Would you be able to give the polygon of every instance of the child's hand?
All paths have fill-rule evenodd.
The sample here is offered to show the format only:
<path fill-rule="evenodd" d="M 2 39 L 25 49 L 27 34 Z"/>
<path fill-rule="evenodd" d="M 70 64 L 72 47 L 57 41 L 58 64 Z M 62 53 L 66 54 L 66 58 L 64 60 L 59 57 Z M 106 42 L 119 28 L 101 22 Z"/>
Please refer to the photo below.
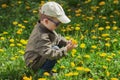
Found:
<path fill-rule="evenodd" d="M 78 46 L 71 41 L 73 40 L 69 40 L 66 46 L 67 50 L 68 51 L 73 49 L 74 48 Z"/>

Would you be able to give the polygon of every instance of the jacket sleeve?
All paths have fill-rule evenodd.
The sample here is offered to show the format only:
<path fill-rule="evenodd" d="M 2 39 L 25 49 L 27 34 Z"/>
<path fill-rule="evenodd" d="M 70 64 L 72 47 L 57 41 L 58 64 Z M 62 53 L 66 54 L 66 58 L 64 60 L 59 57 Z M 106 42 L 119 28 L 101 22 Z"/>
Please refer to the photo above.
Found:
<path fill-rule="evenodd" d="M 63 47 L 57 50 L 52 48 L 52 44 L 50 40 L 48 35 L 47 34 L 43 34 L 39 37 L 41 38 L 37 41 L 36 46 L 35 48 L 38 49 L 38 52 L 41 56 L 51 60 L 56 59 L 60 59 L 62 57 L 67 55 L 67 48 L 65 47 Z"/>
<path fill-rule="evenodd" d="M 63 37 L 59 34 L 58 35 L 58 45 L 60 48 L 66 46 L 68 41 Z"/>

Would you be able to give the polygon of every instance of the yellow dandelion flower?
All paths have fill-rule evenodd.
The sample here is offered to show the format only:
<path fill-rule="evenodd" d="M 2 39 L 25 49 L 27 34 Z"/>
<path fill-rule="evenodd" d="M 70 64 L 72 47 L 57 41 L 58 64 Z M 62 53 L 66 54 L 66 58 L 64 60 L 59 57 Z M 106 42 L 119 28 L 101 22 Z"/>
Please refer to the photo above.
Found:
<path fill-rule="evenodd" d="M 14 41 L 14 39 L 10 39 L 9 42 L 13 43 Z"/>
<path fill-rule="evenodd" d="M 74 40 L 73 38 L 71 39 L 73 44 L 76 45 L 77 44 L 77 40 Z"/>
<path fill-rule="evenodd" d="M 79 73 L 77 72 L 73 72 L 74 77 L 75 76 L 79 75 Z"/>
<path fill-rule="evenodd" d="M 105 3 L 106 2 L 102 1 L 98 4 L 101 6 L 105 5 Z"/>
<path fill-rule="evenodd" d="M 103 27 L 99 27 L 98 30 L 101 31 L 105 29 Z"/>
<path fill-rule="evenodd" d="M 25 45 L 27 44 L 27 40 L 21 39 L 20 42 L 21 43 Z"/>
<path fill-rule="evenodd" d="M 84 70 L 84 67 L 76 67 L 76 70 L 80 71 Z"/>
<path fill-rule="evenodd" d="M 22 44 L 21 43 L 17 43 L 17 46 L 22 46 Z"/>
<path fill-rule="evenodd" d="M 1 7 L 3 8 L 7 8 L 8 5 L 6 4 L 2 4 Z"/>
<path fill-rule="evenodd" d="M 111 28 L 114 30 L 117 30 L 118 28 L 119 27 L 115 26 Z"/>
<path fill-rule="evenodd" d="M 24 75 L 23 80 L 32 80 L 32 79 L 31 75 L 30 77 L 25 76 Z"/>
<path fill-rule="evenodd" d="M 106 48 L 107 47 L 110 47 L 111 46 L 110 43 L 105 43 Z"/>
<path fill-rule="evenodd" d="M 4 49 L 0 49 L 0 52 L 4 52 Z"/>
<path fill-rule="evenodd" d="M 88 68 L 84 68 L 85 73 L 86 72 L 90 72 L 90 69 Z"/>
<path fill-rule="evenodd" d="M 84 57 L 89 59 L 90 57 L 90 55 L 84 55 Z"/>
<path fill-rule="evenodd" d="M 71 67 L 75 67 L 75 63 L 73 62 L 71 62 Z"/>
<path fill-rule="evenodd" d="M 68 73 L 64 75 L 67 76 L 70 77 L 68 76 L 73 76 L 73 72 L 70 72 Z"/>
<path fill-rule="evenodd" d="M 51 75 L 47 72 L 44 72 L 44 76 L 49 76 Z"/>
<path fill-rule="evenodd" d="M 118 39 L 113 39 L 113 42 L 118 42 Z"/>
<path fill-rule="evenodd" d="M 111 60 L 110 58 L 106 58 L 106 59 L 109 63 Z"/>
<path fill-rule="evenodd" d="M 68 40 L 70 40 L 71 37 L 69 36 L 64 37 Z"/>
<path fill-rule="evenodd" d="M 117 78 L 111 78 L 111 80 L 120 80 Z"/>
<path fill-rule="evenodd" d="M 98 54 L 102 57 L 104 57 L 108 55 L 105 53 L 100 53 L 102 54 Z"/>
<path fill-rule="evenodd" d="M 3 34 L 7 34 L 9 33 L 4 31 Z"/>
<path fill-rule="evenodd" d="M 91 78 L 90 78 L 87 80 L 95 80 Z"/>
<path fill-rule="evenodd" d="M 45 78 L 40 78 L 37 80 L 48 80 Z"/>
<path fill-rule="evenodd" d="M 65 66 L 60 66 L 61 69 L 65 69 Z"/>
<path fill-rule="evenodd" d="M 78 31 L 80 30 L 80 27 L 75 27 L 75 30 Z"/>
<path fill-rule="evenodd" d="M 103 66 L 103 69 L 107 69 L 107 66 Z"/>
<path fill-rule="evenodd" d="M 110 28 L 110 26 L 106 26 L 106 29 L 109 30 Z"/>
<path fill-rule="evenodd" d="M 92 49 L 96 49 L 98 47 L 96 45 L 92 45 L 91 47 Z"/>
<path fill-rule="evenodd" d="M 80 48 L 84 49 L 86 46 L 83 42 L 81 45 L 80 43 Z"/>
<path fill-rule="evenodd" d="M 119 1 L 118 0 L 114 0 L 113 3 L 115 4 L 119 4 Z"/>
<path fill-rule="evenodd" d="M 28 23 L 28 21 L 26 20 L 22 21 L 25 23 Z"/>
<path fill-rule="evenodd" d="M 12 43 L 11 42 L 10 46 L 13 47 L 16 45 Z"/>
<path fill-rule="evenodd" d="M 14 20 L 13 25 L 17 25 L 18 23 L 19 22 L 15 21 Z"/>
<path fill-rule="evenodd" d="M 16 60 L 16 57 L 11 57 L 10 59 L 12 60 Z"/>
<path fill-rule="evenodd" d="M 97 37 L 95 36 L 90 37 L 93 39 L 97 39 Z"/>
<path fill-rule="evenodd" d="M 15 33 L 20 34 L 22 34 L 22 31 L 24 30 L 20 29 Z"/>
<path fill-rule="evenodd" d="M 111 35 L 106 33 L 101 35 L 103 36 L 101 37 L 109 37 Z"/>
<path fill-rule="evenodd" d="M 110 72 L 107 71 L 106 74 L 106 76 L 110 76 Z"/>
<path fill-rule="evenodd" d="M 5 40 L 5 37 L 0 37 L 1 40 Z"/>
<path fill-rule="evenodd" d="M 20 54 L 24 54 L 25 52 L 22 50 L 18 51 Z"/>
<path fill-rule="evenodd" d="M 53 72 L 57 72 L 57 70 L 56 69 L 52 69 Z"/>
<path fill-rule="evenodd" d="M 38 13 L 38 11 L 36 10 L 31 11 L 34 13 Z"/>

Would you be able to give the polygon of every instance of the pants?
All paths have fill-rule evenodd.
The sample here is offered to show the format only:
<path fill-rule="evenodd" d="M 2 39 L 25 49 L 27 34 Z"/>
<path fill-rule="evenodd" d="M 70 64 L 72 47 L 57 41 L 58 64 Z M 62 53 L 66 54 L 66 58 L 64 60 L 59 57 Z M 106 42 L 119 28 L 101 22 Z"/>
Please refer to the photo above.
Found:
<path fill-rule="evenodd" d="M 46 60 L 46 61 L 40 69 L 41 70 L 40 73 L 41 74 L 44 72 L 50 72 L 53 68 L 55 65 L 57 61 L 58 60 Z M 59 47 L 57 46 L 55 46 L 51 48 L 58 50 L 56 49 L 59 49 Z"/>

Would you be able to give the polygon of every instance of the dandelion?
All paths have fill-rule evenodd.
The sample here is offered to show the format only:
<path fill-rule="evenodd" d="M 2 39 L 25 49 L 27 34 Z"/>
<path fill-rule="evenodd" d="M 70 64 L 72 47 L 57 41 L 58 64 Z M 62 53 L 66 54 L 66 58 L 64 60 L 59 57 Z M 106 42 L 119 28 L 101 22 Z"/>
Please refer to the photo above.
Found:
<path fill-rule="evenodd" d="M 25 23 L 28 23 L 28 21 L 26 20 L 22 21 Z"/>
<path fill-rule="evenodd" d="M 111 80 L 120 80 L 117 78 L 111 78 Z"/>
<path fill-rule="evenodd" d="M 65 66 L 60 66 L 61 69 L 65 69 Z"/>
<path fill-rule="evenodd" d="M 88 68 L 84 68 L 85 73 L 86 72 L 90 72 L 90 69 Z"/>
<path fill-rule="evenodd" d="M 73 72 L 70 72 L 68 73 L 64 75 L 67 76 L 70 77 L 68 76 L 73 76 Z"/>
<path fill-rule="evenodd" d="M 100 31 L 105 30 L 103 29 L 105 28 L 101 27 L 97 29 Z"/>
<path fill-rule="evenodd" d="M 106 60 L 110 62 L 112 60 L 110 58 L 106 58 Z"/>
<path fill-rule="evenodd" d="M 5 4 L 2 4 L 1 7 L 3 8 L 5 8 L 9 5 Z"/>
<path fill-rule="evenodd" d="M 76 45 L 77 44 L 77 40 L 74 40 L 73 38 L 71 39 L 73 44 Z"/>
<path fill-rule="evenodd" d="M 80 27 L 75 27 L 75 30 L 78 31 L 80 30 Z"/>
<path fill-rule="evenodd" d="M 0 37 L 1 40 L 5 40 L 5 37 Z"/>
<path fill-rule="evenodd" d="M 13 25 L 17 25 L 18 23 L 19 22 L 15 21 L 14 20 Z"/>
<path fill-rule="evenodd" d="M 20 42 L 21 43 L 25 45 L 27 44 L 27 40 L 21 39 Z"/>
<path fill-rule="evenodd" d="M 10 39 L 9 42 L 13 43 L 14 41 L 14 39 Z"/>
<path fill-rule="evenodd" d="M 118 0 L 114 0 L 113 3 L 115 4 L 119 4 L 119 1 Z"/>
<path fill-rule="evenodd" d="M 87 80 L 95 80 L 91 78 L 90 78 Z"/>
<path fill-rule="evenodd" d="M 109 37 L 111 35 L 109 34 L 105 33 L 107 34 L 102 34 L 102 37 Z"/>
<path fill-rule="evenodd" d="M 73 72 L 73 75 L 76 76 L 80 73 L 77 72 Z"/>
<path fill-rule="evenodd" d="M 103 66 L 103 69 L 107 69 L 107 66 Z"/>
<path fill-rule="evenodd" d="M 13 47 L 16 45 L 12 43 L 11 42 L 10 46 Z"/>
<path fill-rule="evenodd" d="M 35 13 L 39 12 L 36 10 L 31 11 L 34 13 Z"/>
<path fill-rule="evenodd" d="M 106 29 L 109 30 L 110 28 L 110 26 L 106 26 Z"/>
<path fill-rule="evenodd" d="M 17 43 L 17 46 L 22 46 L 22 44 L 21 43 Z"/>
<path fill-rule="evenodd" d="M 20 29 L 15 33 L 19 34 L 22 34 L 22 29 Z"/>
<path fill-rule="evenodd" d="M 47 72 L 44 72 L 44 76 L 49 76 L 51 75 Z"/>
<path fill-rule="evenodd" d="M 84 55 L 84 57 L 89 59 L 90 57 L 90 55 Z"/>
<path fill-rule="evenodd" d="M 97 39 L 97 37 L 95 36 L 90 37 L 93 39 Z"/>
<path fill-rule="evenodd" d="M 110 72 L 107 71 L 106 74 L 106 76 L 110 76 Z"/>
<path fill-rule="evenodd" d="M 70 40 L 70 36 L 68 36 L 64 37 L 68 40 Z"/>
<path fill-rule="evenodd" d="M 103 57 L 107 56 L 107 54 L 105 53 L 101 53 L 100 56 Z"/>
<path fill-rule="evenodd" d="M 111 28 L 114 30 L 117 30 L 118 28 L 119 27 L 115 26 Z"/>
<path fill-rule="evenodd" d="M 4 52 L 4 49 L 0 49 L 0 52 Z"/>
<path fill-rule="evenodd" d="M 40 78 L 37 80 L 46 80 L 46 78 Z"/>
<path fill-rule="evenodd" d="M 106 48 L 107 47 L 110 47 L 111 46 L 110 43 L 105 43 Z"/>
<path fill-rule="evenodd" d="M 96 49 L 98 47 L 96 45 L 92 45 L 91 47 L 92 49 Z"/>
<path fill-rule="evenodd" d="M 9 33 L 4 31 L 3 34 L 7 34 Z"/>
<path fill-rule="evenodd" d="M 18 51 L 20 54 L 24 54 L 25 52 L 22 50 Z"/>
<path fill-rule="evenodd" d="M 118 42 L 118 39 L 113 39 L 113 42 Z"/>
<path fill-rule="evenodd" d="M 25 76 L 24 75 L 23 80 L 32 80 L 32 79 L 31 75 L 30 77 Z"/>
<path fill-rule="evenodd" d="M 76 67 L 76 70 L 80 71 L 84 70 L 84 67 Z"/>
<path fill-rule="evenodd" d="M 80 48 L 84 49 L 86 46 L 83 42 L 81 45 L 80 43 Z"/>
<path fill-rule="evenodd" d="M 71 67 L 75 67 L 75 63 L 73 62 L 71 62 Z"/>
<path fill-rule="evenodd" d="M 102 1 L 98 4 L 101 6 L 105 5 L 105 3 L 106 2 Z"/>

